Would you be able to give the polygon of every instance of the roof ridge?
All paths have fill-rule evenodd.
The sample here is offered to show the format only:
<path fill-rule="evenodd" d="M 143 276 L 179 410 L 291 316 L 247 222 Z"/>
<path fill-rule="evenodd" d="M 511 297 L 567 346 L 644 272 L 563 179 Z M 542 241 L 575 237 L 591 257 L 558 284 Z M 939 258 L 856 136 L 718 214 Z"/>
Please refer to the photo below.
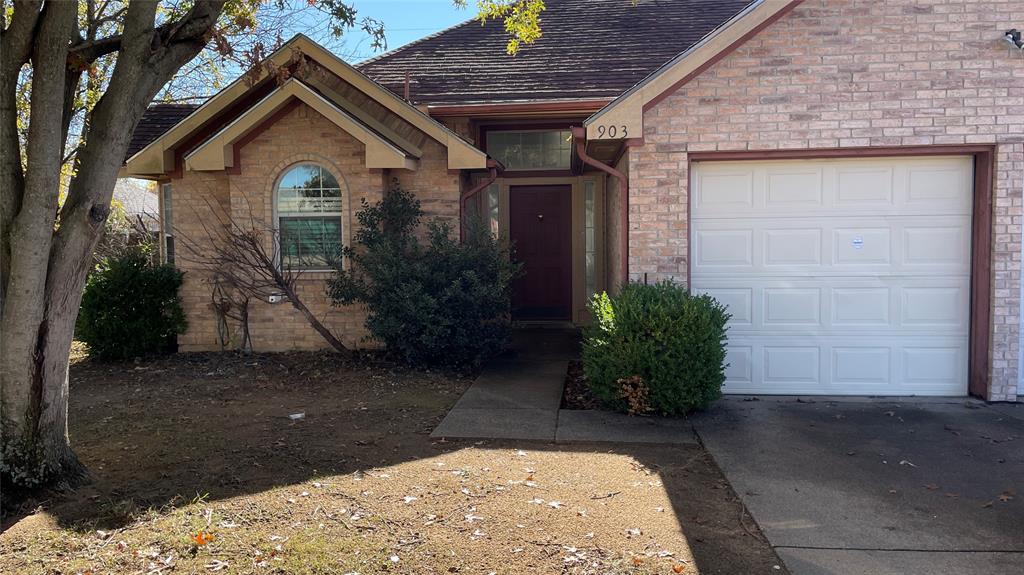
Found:
<path fill-rule="evenodd" d="M 365 65 L 374 63 L 397 54 L 400 52 L 418 45 L 426 41 L 434 39 L 449 32 L 478 21 L 478 17 L 474 17 L 414 40 L 405 44 L 366 59 L 352 65 L 357 69 Z"/>

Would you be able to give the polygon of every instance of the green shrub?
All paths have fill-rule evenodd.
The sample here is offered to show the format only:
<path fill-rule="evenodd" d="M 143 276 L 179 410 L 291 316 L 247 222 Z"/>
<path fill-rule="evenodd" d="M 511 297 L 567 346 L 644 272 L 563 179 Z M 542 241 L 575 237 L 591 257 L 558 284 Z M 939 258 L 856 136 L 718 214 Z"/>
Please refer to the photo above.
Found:
<path fill-rule="evenodd" d="M 697 408 L 705 407 L 718 398 L 725 379 L 726 324 L 730 316 L 722 305 L 708 295 L 689 295 L 684 288 L 668 281 L 652 285 L 629 283 L 615 298 L 603 293 L 595 295 L 589 305 L 594 323 L 585 330 L 583 349 L 584 372 L 595 395 L 608 406 L 633 413 L 647 410 L 670 415 L 681 415 Z M 637 404 L 641 399 L 647 409 L 640 409 Z"/>
<path fill-rule="evenodd" d="M 446 223 L 435 221 L 428 223 L 425 239 L 418 236 L 422 214 L 419 201 L 411 194 L 395 186 L 382 201 L 372 205 L 365 202 L 357 215 L 360 226 L 353 239 L 354 246 L 342 250 L 348 265 L 343 268 L 337 261 L 335 274 L 329 284 L 329 294 L 336 305 L 365 304 L 369 310 L 366 325 L 372 335 L 399 359 L 411 364 L 473 367 L 504 350 L 510 336 L 510 284 L 520 268 L 511 262 L 507 244 L 494 237 L 482 225 L 470 225 L 464 241 L 459 243 Z"/>
<path fill-rule="evenodd" d="M 183 332 L 187 325 L 178 294 L 178 290 L 182 283 L 182 272 L 168 264 L 153 264 L 145 250 L 129 250 L 116 257 L 106 258 L 90 276 L 87 282 L 76 327 L 76 336 L 90 346 L 90 354 L 101 359 L 125 359 L 173 349 L 176 335 Z"/>

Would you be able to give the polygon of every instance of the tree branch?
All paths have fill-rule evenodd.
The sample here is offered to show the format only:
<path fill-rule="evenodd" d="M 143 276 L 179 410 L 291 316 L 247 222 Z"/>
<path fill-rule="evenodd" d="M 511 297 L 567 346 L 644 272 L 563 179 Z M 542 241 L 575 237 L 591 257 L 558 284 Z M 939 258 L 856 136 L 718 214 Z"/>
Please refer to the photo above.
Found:
<path fill-rule="evenodd" d="M 14 10 L 10 25 L 0 32 L 0 50 L 3 54 L 2 63 L 2 68 L 5 74 L 12 70 L 17 70 L 28 61 L 31 54 L 34 37 L 41 13 L 42 0 L 14 0 Z"/>
<path fill-rule="evenodd" d="M 206 39 L 222 9 L 224 2 L 198 1 L 185 16 L 157 27 L 153 30 L 156 41 L 166 46 L 176 43 L 202 41 L 205 47 Z M 123 45 L 124 33 L 101 38 L 83 39 L 72 46 L 69 52 L 69 62 L 90 63 L 103 56 L 119 51 Z M 120 11 L 96 21 L 97 24 L 114 19 Z"/>
<path fill-rule="evenodd" d="M 0 158 L 0 278 L 5 278 L 0 283 L 0 310 L 5 299 L 6 283 L 10 268 L 10 238 L 7 232 L 15 216 L 20 210 L 24 184 L 21 143 L 18 136 L 17 117 L 17 99 L 16 95 L 19 73 L 22 67 L 29 59 L 40 14 L 41 0 L 19 0 L 14 3 L 14 11 L 9 25 L 0 32 L 0 149 L 4 150 Z"/>

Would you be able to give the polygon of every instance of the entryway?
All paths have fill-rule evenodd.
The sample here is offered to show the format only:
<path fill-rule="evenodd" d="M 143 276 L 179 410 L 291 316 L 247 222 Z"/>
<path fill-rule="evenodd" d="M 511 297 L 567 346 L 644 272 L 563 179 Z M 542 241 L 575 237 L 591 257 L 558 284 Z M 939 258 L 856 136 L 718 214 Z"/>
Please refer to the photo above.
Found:
<path fill-rule="evenodd" d="M 523 275 L 514 282 L 512 288 L 512 313 L 515 320 L 571 320 L 572 294 L 572 235 L 572 187 L 568 185 L 532 185 L 528 186 L 509 186 L 509 218 L 510 238 L 514 244 L 514 258 L 523 264 Z"/>

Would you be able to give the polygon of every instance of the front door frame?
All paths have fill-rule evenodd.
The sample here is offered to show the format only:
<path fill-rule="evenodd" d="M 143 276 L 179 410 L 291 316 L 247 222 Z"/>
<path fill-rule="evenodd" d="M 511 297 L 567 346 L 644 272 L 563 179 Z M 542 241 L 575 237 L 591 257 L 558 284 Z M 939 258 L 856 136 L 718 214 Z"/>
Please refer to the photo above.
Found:
<path fill-rule="evenodd" d="M 991 306 L 992 262 L 994 176 L 996 145 L 940 145 L 885 147 L 861 147 L 785 150 L 694 152 L 687 154 L 687 175 L 683 183 L 687 190 L 687 237 L 691 232 L 692 196 L 689 192 L 693 162 L 748 160 L 826 159 L 885 157 L 943 156 L 971 156 L 974 160 L 974 182 L 972 210 L 970 300 L 968 376 L 968 394 L 988 400 L 990 387 L 992 310 Z M 687 257 L 687 285 L 691 276 L 690 265 L 692 258 Z"/>
<path fill-rule="evenodd" d="M 596 251 L 595 288 L 598 293 L 606 289 L 605 275 L 607 254 L 605 223 L 606 206 L 605 189 L 605 179 L 601 173 L 588 172 L 578 176 L 529 176 L 500 177 L 494 182 L 498 186 L 499 206 L 499 232 L 504 238 L 509 236 L 509 228 L 510 186 L 570 185 L 572 189 L 571 209 L 572 235 L 571 239 L 572 293 L 571 321 L 578 325 L 590 322 L 586 308 L 587 299 L 585 294 L 584 269 L 585 232 L 584 223 L 584 183 L 591 180 L 594 184 L 595 198 L 595 237 Z"/>

